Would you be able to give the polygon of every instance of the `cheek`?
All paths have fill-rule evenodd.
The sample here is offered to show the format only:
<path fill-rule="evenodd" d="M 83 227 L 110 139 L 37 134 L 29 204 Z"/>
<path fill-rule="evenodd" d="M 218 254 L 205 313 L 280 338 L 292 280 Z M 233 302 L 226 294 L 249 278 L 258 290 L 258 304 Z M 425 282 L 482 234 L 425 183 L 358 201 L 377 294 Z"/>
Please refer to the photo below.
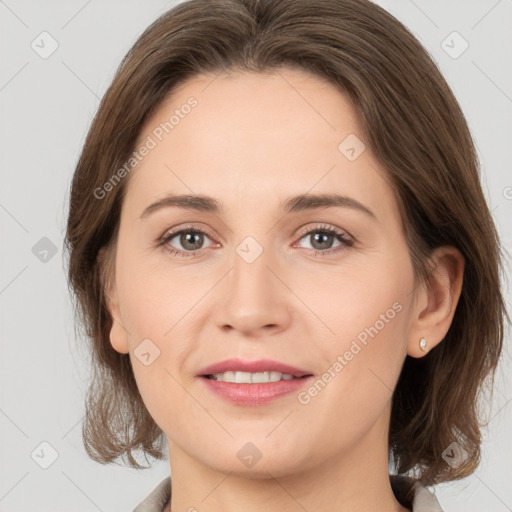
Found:
<path fill-rule="evenodd" d="M 400 304 L 383 299 L 379 305 L 375 303 L 368 309 L 359 307 L 358 303 L 347 306 L 342 315 L 338 316 L 338 322 L 335 326 L 338 335 L 333 343 L 325 342 L 316 348 L 318 354 L 322 354 L 323 367 L 315 381 L 298 396 L 301 414 L 308 418 L 308 435 L 312 440 L 325 434 L 325 428 L 334 428 L 329 443 L 318 446 L 318 457 L 325 456 L 336 447 L 350 446 L 362 435 L 370 430 L 389 404 L 405 357 L 404 333 L 407 325 L 405 308 Z M 381 319 L 380 314 L 387 315 L 388 323 Z"/>
<path fill-rule="evenodd" d="M 323 363 L 322 382 L 304 398 L 304 403 L 310 399 L 326 407 L 331 403 L 338 403 L 340 407 L 331 409 L 334 415 L 340 418 L 349 413 L 362 421 L 378 414 L 391 396 L 406 355 L 407 330 L 409 322 L 409 309 L 412 275 L 405 268 L 400 272 L 392 267 L 393 261 L 386 265 L 367 266 L 365 270 L 340 273 L 339 279 L 325 280 L 324 286 L 309 297 L 308 304 L 329 328 L 328 335 L 321 337 L 309 333 L 310 340 L 315 340 L 317 359 Z"/>
<path fill-rule="evenodd" d="M 138 389 L 149 412 L 159 426 L 165 422 L 162 416 L 163 411 L 172 410 L 172 404 L 180 402 L 183 407 L 183 389 L 177 382 L 182 380 L 180 372 L 191 352 L 195 351 L 195 342 L 189 334 L 190 321 L 194 316 L 194 308 L 203 292 L 205 278 L 199 279 L 196 286 L 178 272 L 172 275 L 162 272 L 162 267 L 154 268 L 141 256 L 131 256 L 126 256 L 119 263 L 117 275 L 121 314 L 129 342 L 129 348 L 133 371 Z M 125 255 L 131 254 L 126 250 Z"/>
<path fill-rule="evenodd" d="M 175 311 L 179 308 L 181 303 L 186 300 L 178 283 L 179 279 L 163 275 L 161 270 L 153 268 L 141 254 L 137 255 L 136 247 L 130 252 L 127 247 L 125 255 L 118 263 L 118 270 L 116 277 L 118 283 L 119 296 L 122 316 L 126 323 L 127 329 L 131 334 L 131 344 L 140 342 L 139 337 L 161 339 L 172 326 Z"/>
<path fill-rule="evenodd" d="M 412 274 L 405 268 L 399 270 L 393 262 L 383 263 L 376 260 L 360 264 L 329 271 L 323 274 L 315 273 L 313 281 L 310 273 L 298 279 L 293 291 L 307 298 L 306 303 L 310 310 L 322 321 L 322 325 L 317 324 L 326 339 L 330 338 L 333 350 L 343 350 L 350 341 L 357 339 L 363 347 L 373 339 L 382 339 L 381 345 L 394 332 L 403 332 L 403 327 L 407 325 L 405 307 L 411 296 Z M 300 287 L 296 286 L 298 282 L 302 283 Z M 314 335 L 311 339 L 319 339 Z"/>

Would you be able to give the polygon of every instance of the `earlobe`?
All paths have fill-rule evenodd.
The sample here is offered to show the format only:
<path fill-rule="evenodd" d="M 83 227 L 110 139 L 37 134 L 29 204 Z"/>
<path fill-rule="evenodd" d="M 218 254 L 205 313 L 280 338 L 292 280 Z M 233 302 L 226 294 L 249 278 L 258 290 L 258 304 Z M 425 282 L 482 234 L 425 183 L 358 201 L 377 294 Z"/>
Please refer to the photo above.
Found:
<path fill-rule="evenodd" d="M 119 304 L 116 287 L 114 282 L 113 269 L 108 260 L 109 256 L 106 253 L 106 248 L 101 248 L 98 254 L 98 263 L 102 277 L 101 281 L 108 313 L 111 319 L 111 324 L 109 336 L 110 343 L 114 350 L 122 354 L 129 353 L 129 348 L 127 332 L 121 321 Z"/>
<path fill-rule="evenodd" d="M 122 325 L 117 319 L 113 318 L 110 333 L 110 342 L 113 348 L 118 352 L 122 354 L 126 354 L 129 353 L 129 348 L 126 330 Z"/>
<path fill-rule="evenodd" d="M 422 357 L 443 340 L 451 325 L 462 289 L 464 265 L 464 259 L 462 255 L 456 248 L 449 246 L 445 246 L 435 249 L 431 257 L 434 266 L 433 271 L 430 275 L 428 281 L 424 283 L 418 293 L 418 299 L 413 310 L 413 315 L 407 343 L 407 353 L 412 357 L 417 358 Z"/>
<path fill-rule="evenodd" d="M 105 294 L 106 300 L 111 319 L 111 325 L 109 337 L 112 347 L 118 352 L 122 354 L 127 354 L 129 351 L 127 332 L 120 320 L 120 311 L 116 295 L 114 292 L 114 298 L 111 298 L 106 292 Z"/>

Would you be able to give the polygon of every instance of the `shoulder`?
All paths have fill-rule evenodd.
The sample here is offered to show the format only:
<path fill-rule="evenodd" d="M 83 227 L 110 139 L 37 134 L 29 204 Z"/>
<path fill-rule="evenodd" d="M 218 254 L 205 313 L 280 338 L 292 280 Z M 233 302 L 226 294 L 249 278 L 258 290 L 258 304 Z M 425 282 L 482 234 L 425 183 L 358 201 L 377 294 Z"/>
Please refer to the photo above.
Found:
<path fill-rule="evenodd" d="M 434 494 L 419 480 L 409 477 L 401 475 L 390 475 L 390 481 L 392 489 L 398 501 L 404 506 L 412 510 L 412 512 L 443 512 L 435 494 Z"/>
<path fill-rule="evenodd" d="M 163 512 L 171 496 L 171 479 L 169 475 L 163 480 L 152 490 L 150 494 L 141 501 L 132 512 Z"/>

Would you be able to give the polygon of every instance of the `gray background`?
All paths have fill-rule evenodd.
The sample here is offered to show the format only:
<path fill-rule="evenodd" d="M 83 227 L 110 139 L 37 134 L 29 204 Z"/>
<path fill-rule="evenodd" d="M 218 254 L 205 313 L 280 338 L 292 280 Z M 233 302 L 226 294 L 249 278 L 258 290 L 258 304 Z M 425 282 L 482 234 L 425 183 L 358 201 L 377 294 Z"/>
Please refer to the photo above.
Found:
<path fill-rule="evenodd" d="M 169 473 L 168 461 L 154 463 L 153 469 L 138 471 L 118 466 L 104 466 L 88 459 L 81 441 L 81 424 L 88 373 L 80 340 L 75 340 L 72 313 L 63 266 L 62 243 L 65 230 L 69 183 L 93 115 L 121 59 L 147 25 L 177 2 L 158 0 L 147 1 L 105 0 L 56 1 L 0 0 L 1 73 L 0 78 L 1 181 L 0 196 L 1 249 L 0 254 L 0 322 L 1 344 L 0 371 L 0 512 L 129 511 Z M 462 106 L 475 139 L 482 165 L 482 182 L 505 247 L 512 253 L 512 68 L 512 0 L 446 1 L 381 0 L 377 2 L 401 20 L 420 40 L 436 60 Z M 507 333 L 505 357 L 496 378 L 496 390 L 492 401 L 482 406 L 491 419 L 484 435 L 482 463 L 474 475 L 464 480 L 436 486 L 435 491 L 445 511 L 503 512 L 512 510 L 512 398 L 510 337 Z M 44 59 L 30 46 L 34 40 L 39 52 L 51 49 L 49 36 L 38 36 L 46 30 L 59 45 L 55 53 Z M 467 50 L 456 58 L 464 41 L 448 36 L 455 30 L 470 44 Z"/>

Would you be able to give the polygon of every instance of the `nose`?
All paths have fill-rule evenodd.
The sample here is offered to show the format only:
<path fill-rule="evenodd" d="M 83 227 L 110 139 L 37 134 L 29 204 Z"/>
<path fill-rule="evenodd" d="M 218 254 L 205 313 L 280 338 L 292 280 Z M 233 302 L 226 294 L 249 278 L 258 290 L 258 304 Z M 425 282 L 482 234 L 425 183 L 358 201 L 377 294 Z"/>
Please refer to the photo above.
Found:
<path fill-rule="evenodd" d="M 253 261 L 242 252 L 234 257 L 232 267 L 225 277 L 221 292 L 224 296 L 216 312 L 216 322 L 219 328 L 225 331 L 233 330 L 247 337 L 256 338 L 278 332 L 288 328 L 291 316 L 290 309 L 290 296 L 294 295 L 284 283 L 286 279 L 280 266 L 269 256 L 267 251 L 263 250 L 259 256 Z"/>

